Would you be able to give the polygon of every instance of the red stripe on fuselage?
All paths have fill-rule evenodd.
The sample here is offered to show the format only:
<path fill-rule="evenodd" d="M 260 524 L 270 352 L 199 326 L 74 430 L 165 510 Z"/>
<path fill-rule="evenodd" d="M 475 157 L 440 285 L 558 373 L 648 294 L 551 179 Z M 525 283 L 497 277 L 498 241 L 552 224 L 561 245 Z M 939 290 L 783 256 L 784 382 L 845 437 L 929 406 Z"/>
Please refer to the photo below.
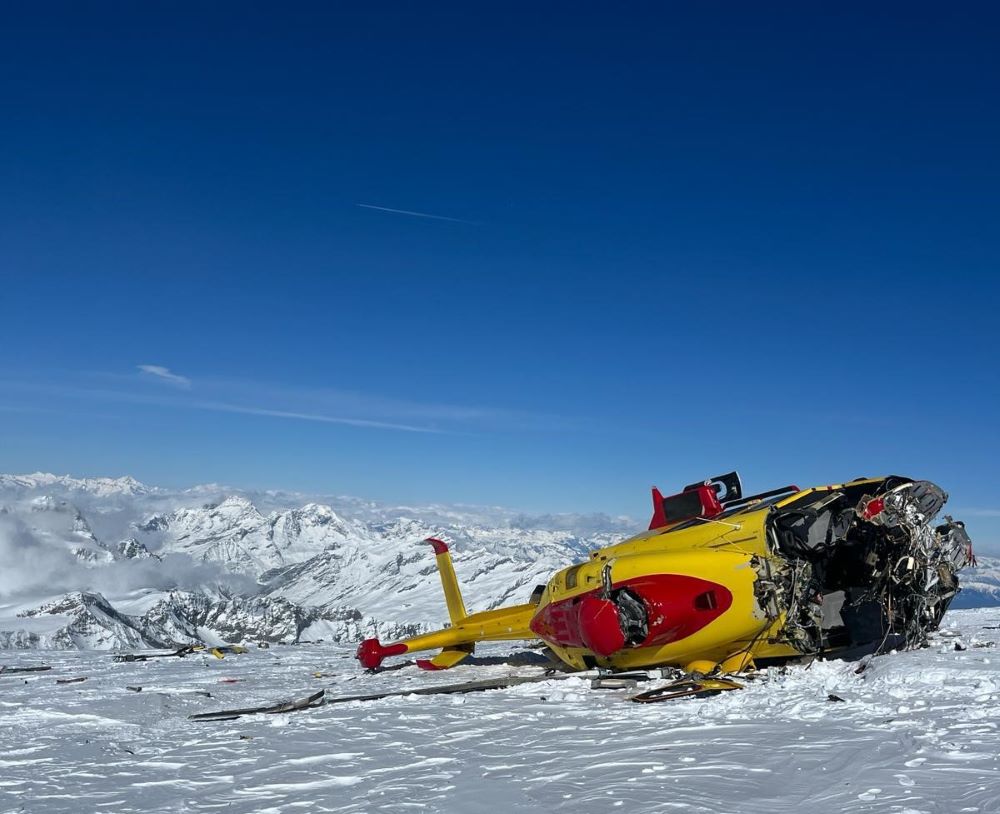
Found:
<path fill-rule="evenodd" d="M 696 633 L 728 610 L 732 604 L 732 593 L 723 585 L 692 576 L 675 574 L 653 574 L 612 584 L 614 590 L 628 588 L 641 599 L 647 612 L 648 634 L 636 647 L 660 646 L 681 640 Z M 589 597 L 598 597 L 603 589 L 596 589 L 567 599 L 551 602 L 537 612 L 530 622 L 530 629 L 544 640 L 566 647 L 582 647 L 590 649 L 588 641 L 594 641 L 587 613 L 581 613 L 591 602 L 583 603 Z"/>

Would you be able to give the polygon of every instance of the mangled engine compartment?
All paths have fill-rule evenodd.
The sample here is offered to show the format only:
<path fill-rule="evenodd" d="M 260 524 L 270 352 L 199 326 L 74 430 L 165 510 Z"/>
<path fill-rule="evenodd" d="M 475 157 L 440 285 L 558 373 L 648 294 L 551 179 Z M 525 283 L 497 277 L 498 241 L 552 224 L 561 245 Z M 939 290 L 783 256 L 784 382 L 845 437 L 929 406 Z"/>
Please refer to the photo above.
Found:
<path fill-rule="evenodd" d="M 922 645 L 937 627 L 958 590 L 957 571 L 974 562 L 971 543 L 963 524 L 948 516 L 937 526 L 933 522 L 947 500 L 946 492 L 930 482 L 891 477 L 877 484 L 869 482 L 803 493 L 803 497 L 775 509 L 769 523 L 769 546 L 775 555 L 758 564 L 757 599 L 770 614 L 785 609 L 785 622 L 775 643 L 785 643 L 804 655 L 835 651 L 846 657 Z"/>

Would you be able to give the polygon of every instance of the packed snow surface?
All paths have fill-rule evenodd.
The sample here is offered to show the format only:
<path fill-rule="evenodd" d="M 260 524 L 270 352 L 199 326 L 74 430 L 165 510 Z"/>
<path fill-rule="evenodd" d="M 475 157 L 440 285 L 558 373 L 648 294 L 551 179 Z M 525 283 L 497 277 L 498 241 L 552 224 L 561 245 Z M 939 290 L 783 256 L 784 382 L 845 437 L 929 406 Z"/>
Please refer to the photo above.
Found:
<path fill-rule="evenodd" d="M 190 722 L 187 715 L 304 697 L 322 688 L 332 696 L 372 693 L 502 676 L 541 674 L 540 666 L 514 666 L 494 657 L 518 651 L 516 644 L 481 648 L 477 663 L 432 674 L 411 665 L 373 675 L 363 674 L 347 647 L 336 645 L 277 646 L 219 660 L 207 655 L 116 664 L 108 652 L 40 651 L 1 654 L 0 662 L 8 667 L 47 663 L 51 672 L 0 677 L 0 812 L 404 812 L 609 812 L 828 812 L 971 813 L 1000 811 L 1000 761 L 997 748 L 1000 719 L 1000 609 L 953 610 L 928 649 L 881 656 L 859 664 L 831 661 L 764 671 L 744 689 L 709 698 L 640 705 L 627 702 L 628 691 L 592 690 L 587 679 L 575 677 L 468 695 L 405 696 L 219 722 Z M 85 677 L 84 683 L 56 684 L 57 679 Z"/>

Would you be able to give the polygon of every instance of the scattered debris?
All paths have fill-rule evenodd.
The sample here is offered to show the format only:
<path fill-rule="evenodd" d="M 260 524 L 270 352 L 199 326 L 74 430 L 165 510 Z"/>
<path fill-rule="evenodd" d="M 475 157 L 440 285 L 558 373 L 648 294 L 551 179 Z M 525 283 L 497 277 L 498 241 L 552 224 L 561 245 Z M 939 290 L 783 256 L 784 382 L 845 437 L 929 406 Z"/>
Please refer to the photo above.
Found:
<path fill-rule="evenodd" d="M 76 677 L 78 678 L 61 679 L 57 679 L 55 683 L 62 685 L 70 684 L 79 683 L 86 681 L 88 677 Z"/>
<path fill-rule="evenodd" d="M 269 706 L 196 714 L 189 716 L 190 720 L 203 721 L 218 721 L 233 720 L 245 715 L 262 714 L 276 714 L 302 710 L 322 705 L 325 693 L 324 689 L 312 695 L 302 699 L 282 702 Z"/>
<path fill-rule="evenodd" d="M 661 667 L 658 671 L 660 679 L 675 680 L 685 677 L 684 672 L 678 668 L 672 667 Z"/>
<path fill-rule="evenodd" d="M 464 683 L 360 695 L 325 698 L 325 691 L 321 691 L 299 701 L 283 702 L 271 706 L 196 714 L 188 717 L 192 720 L 205 721 L 231 720 L 245 715 L 258 714 L 271 714 L 309 709 L 325 705 L 353 702 L 369 702 L 391 697 L 401 697 L 411 695 L 461 694 L 503 689 L 523 684 L 535 683 L 573 678 L 595 678 L 594 673 L 561 673 L 533 676 L 512 676 L 495 679 L 472 681 Z"/>
<path fill-rule="evenodd" d="M 633 689 L 637 687 L 638 681 L 633 678 L 622 678 L 611 676 L 607 677 L 600 677 L 592 679 L 590 685 L 590 689 Z"/>
<path fill-rule="evenodd" d="M 829 692 L 828 697 L 828 701 L 833 702 L 842 702 L 846 703 L 846 700 L 839 696 Z"/>
<path fill-rule="evenodd" d="M 244 654 L 248 651 L 243 647 L 234 645 L 232 646 L 220 646 L 211 648 L 208 652 L 216 658 L 221 660 L 227 655 L 233 655 Z"/>
<path fill-rule="evenodd" d="M 632 696 L 629 700 L 639 703 L 654 703 L 691 697 L 700 698 L 708 697 L 732 690 L 743 689 L 744 685 L 728 679 L 714 678 L 703 678 L 699 679 L 685 678 L 655 689 Z"/>
<path fill-rule="evenodd" d="M 0 676 L 5 675 L 11 675 L 50 671 L 53 667 L 44 665 L 43 666 L 15 667 L 0 666 Z"/>
<path fill-rule="evenodd" d="M 142 692 L 143 687 L 139 686 L 126 686 L 126 689 L 135 692 Z"/>
<path fill-rule="evenodd" d="M 513 676 L 430 687 L 423 687 L 415 689 L 392 691 L 372 694 L 336 697 L 326 699 L 325 704 L 333 704 L 357 701 L 364 702 L 378 700 L 385 698 L 412 695 L 462 694 L 502 689 L 525 684 L 576 678 L 595 678 L 595 673 L 563 673 L 553 674 L 547 673 L 542 675 L 532 676 Z"/>
<path fill-rule="evenodd" d="M 223 645 L 211 647 L 203 644 L 188 644 L 173 651 L 162 653 L 123 653 L 115 654 L 113 658 L 114 662 L 142 662 L 154 659 L 177 657 L 182 658 L 191 654 L 207 652 L 219 659 L 223 659 L 225 655 L 236 654 L 243 654 L 247 652 L 247 648 L 236 645 Z"/>
<path fill-rule="evenodd" d="M 113 658 L 114 662 L 122 663 L 143 662 L 154 659 L 176 657 L 182 658 L 196 651 L 196 645 L 186 645 L 174 651 L 163 653 L 145 653 L 141 654 L 129 653 L 123 653 L 115 654 Z"/>
<path fill-rule="evenodd" d="M 954 643 L 954 650 L 959 652 L 967 650 L 967 647 L 961 642 L 956 640 Z"/>

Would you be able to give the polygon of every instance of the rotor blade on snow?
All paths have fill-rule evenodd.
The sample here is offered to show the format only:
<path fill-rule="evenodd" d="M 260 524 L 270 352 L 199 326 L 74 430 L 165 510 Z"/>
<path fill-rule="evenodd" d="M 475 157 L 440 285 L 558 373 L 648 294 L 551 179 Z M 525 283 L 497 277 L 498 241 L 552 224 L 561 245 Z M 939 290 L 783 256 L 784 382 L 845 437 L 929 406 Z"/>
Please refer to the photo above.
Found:
<path fill-rule="evenodd" d="M 190 720 L 206 721 L 219 720 L 231 720 L 245 715 L 260 714 L 276 714 L 302 710 L 322 705 L 325 693 L 325 689 L 302 699 L 291 701 L 285 701 L 269 706 L 228 710 L 206 713 L 194 714 L 189 716 Z"/>
<path fill-rule="evenodd" d="M 587 678 L 594 677 L 594 673 L 561 673 L 563 674 L 532 676 L 518 676 L 404 690 L 397 690 L 370 694 L 324 698 L 325 691 L 321 691 L 300 701 L 284 702 L 275 705 L 197 714 L 189 716 L 190 720 L 207 721 L 231 720 L 244 715 L 261 714 L 271 714 L 297 711 L 327 705 L 357 701 L 364 702 L 380 700 L 385 698 L 415 695 L 458 694 L 503 689 L 523 684 L 535 683 L 576 677 Z"/>
<path fill-rule="evenodd" d="M 502 678 L 465 682 L 457 684 L 434 686 L 405 690 L 398 690 L 379 693 L 329 698 L 324 702 L 328 704 L 343 703 L 354 701 L 373 701 L 391 697 L 401 697 L 409 695 L 459 694 L 502 689 L 524 684 L 566 679 L 574 677 L 593 677 L 593 674 L 575 673 L 560 673 L 560 674 L 536 676 L 513 676 Z"/>
<path fill-rule="evenodd" d="M 0 666 L 0 676 L 49 671 L 53 668 L 47 665 L 42 666 L 22 667 L 14 667 Z"/>
<path fill-rule="evenodd" d="M 162 653 L 146 653 L 142 654 L 128 653 L 114 654 L 113 661 L 118 662 L 140 662 L 158 658 L 183 657 L 195 652 L 195 645 L 185 645 L 174 651 Z"/>

